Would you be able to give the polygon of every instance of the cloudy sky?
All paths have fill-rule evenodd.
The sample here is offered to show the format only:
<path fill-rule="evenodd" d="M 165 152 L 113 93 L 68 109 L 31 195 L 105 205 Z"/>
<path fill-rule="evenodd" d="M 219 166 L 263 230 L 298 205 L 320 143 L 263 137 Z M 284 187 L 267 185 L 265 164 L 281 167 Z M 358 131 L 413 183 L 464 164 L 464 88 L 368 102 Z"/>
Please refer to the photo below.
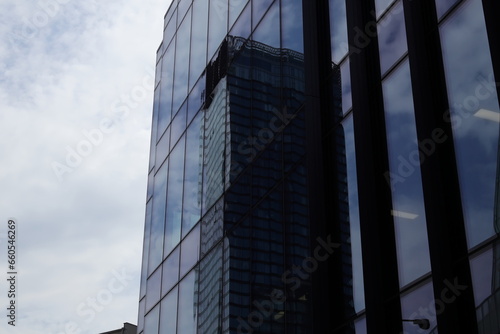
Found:
<path fill-rule="evenodd" d="M 124 322 L 136 323 L 143 231 L 154 73 L 155 54 L 162 37 L 163 16 L 169 6 L 170 0 L 112 0 L 102 1 L 50 0 L 34 1 L 0 0 L 0 209 L 0 310 L 0 333 L 93 334 L 120 328 Z M 17 269 L 16 327 L 7 324 L 7 228 L 9 217 L 17 222 Z"/>

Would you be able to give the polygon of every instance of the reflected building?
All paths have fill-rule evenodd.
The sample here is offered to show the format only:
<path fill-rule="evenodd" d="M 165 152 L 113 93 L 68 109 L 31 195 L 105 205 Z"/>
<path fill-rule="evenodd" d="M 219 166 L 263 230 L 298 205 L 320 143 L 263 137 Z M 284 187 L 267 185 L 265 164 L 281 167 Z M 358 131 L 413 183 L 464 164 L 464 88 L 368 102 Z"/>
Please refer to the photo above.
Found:
<path fill-rule="evenodd" d="M 499 5 L 491 0 L 314 0 L 174 0 L 165 15 L 164 38 L 157 52 L 157 59 L 138 324 L 138 333 L 225 333 L 331 333 L 335 334 L 394 333 L 497 333 L 500 326 L 498 314 L 499 283 L 498 174 L 500 113 L 498 100 L 499 50 L 498 22 L 493 14 Z"/>

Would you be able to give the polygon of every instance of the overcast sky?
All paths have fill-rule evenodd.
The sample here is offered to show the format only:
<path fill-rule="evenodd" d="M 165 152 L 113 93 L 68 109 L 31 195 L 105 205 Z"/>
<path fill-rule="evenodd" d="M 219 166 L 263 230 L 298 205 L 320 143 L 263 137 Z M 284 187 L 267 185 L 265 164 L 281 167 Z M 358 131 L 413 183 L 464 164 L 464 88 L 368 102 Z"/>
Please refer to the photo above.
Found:
<path fill-rule="evenodd" d="M 114 0 L 100 1 L 52 0 L 34 1 L 0 0 L 0 256 L 0 293 L 0 332 L 25 334 L 98 333 L 120 328 L 124 322 L 136 323 L 142 246 L 155 58 L 162 35 L 163 16 L 169 6 L 170 0 Z M 6 233 L 8 218 L 15 218 L 18 225 L 17 242 L 17 281 L 16 327 L 8 326 L 6 317 L 8 304 Z"/>

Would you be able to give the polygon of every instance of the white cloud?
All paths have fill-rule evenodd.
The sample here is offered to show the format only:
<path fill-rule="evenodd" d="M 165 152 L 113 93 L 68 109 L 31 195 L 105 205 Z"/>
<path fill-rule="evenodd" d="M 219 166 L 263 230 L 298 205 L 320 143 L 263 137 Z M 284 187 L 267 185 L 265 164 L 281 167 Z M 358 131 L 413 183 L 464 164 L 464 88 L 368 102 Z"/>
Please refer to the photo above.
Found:
<path fill-rule="evenodd" d="M 118 328 L 125 322 L 136 323 L 138 301 L 150 129 L 153 93 L 151 88 L 157 49 L 162 37 L 163 16 L 169 4 L 161 0 L 86 2 L 46 0 L 36 4 L 7 0 L 0 3 L 0 72 L 0 154 L 2 161 L 0 172 L 0 234 L 5 232 L 8 217 L 15 217 L 19 224 L 18 244 L 19 296 L 16 329 L 8 325 L 3 315 L 0 327 L 1 333 L 63 333 L 74 324 L 81 329 L 81 334 L 102 332 Z M 89 140 L 84 133 L 98 128 L 106 118 L 115 122 L 90 148 L 91 152 L 59 180 L 53 169 L 54 161 L 64 165 L 69 151 L 84 147 Z M 77 308 L 89 298 L 104 297 L 116 270 L 124 271 L 131 277 L 129 283 L 118 293 L 112 293 L 112 300 L 87 323 L 88 317 L 78 313 Z M 0 271 L 6 272 L 5 238 L 0 238 Z M 6 283 L 3 279 L 0 283 L 0 307 L 4 310 L 7 304 Z M 44 10 L 40 3 L 52 3 Z"/>

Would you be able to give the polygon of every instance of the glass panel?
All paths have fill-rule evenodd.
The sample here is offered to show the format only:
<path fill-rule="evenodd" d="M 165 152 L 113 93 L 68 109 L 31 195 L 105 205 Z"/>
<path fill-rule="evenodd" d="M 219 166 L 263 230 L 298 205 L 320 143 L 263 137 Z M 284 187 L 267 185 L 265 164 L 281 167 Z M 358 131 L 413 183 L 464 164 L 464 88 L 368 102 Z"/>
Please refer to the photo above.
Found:
<path fill-rule="evenodd" d="M 147 194 L 146 202 L 147 201 L 149 201 L 153 194 L 154 184 L 154 173 L 155 172 L 151 171 L 148 176 Z"/>
<path fill-rule="evenodd" d="M 497 159 L 499 144 L 499 106 L 486 31 L 482 5 L 480 0 L 469 0 L 460 6 L 454 14 L 447 18 L 440 27 L 443 54 L 451 114 L 446 111 L 443 116 L 445 121 L 451 121 L 454 133 L 455 146 L 469 248 L 473 247 L 481 242 L 494 235 L 494 222 L 495 182 L 497 175 Z"/>
<path fill-rule="evenodd" d="M 189 127 L 186 134 L 186 161 L 184 183 L 184 198 L 183 205 L 182 228 L 183 237 L 200 219 L 201 209 L 202 183 L 203 151 L 203 112 L 199 112 Z"/>
<path fill-rule="evenodd" d="M 160 329 L 159 334 L 172 334 L 176 333 L 177 321 L 177 304 L 178 290 L 176 286 L 162 301 L 161 304 Z"/>
<path fill-rule="evenodd" d="M 430 329 L 436 328 L 437 324 L 436 315 L 439 311 L 443 312 L 443 307 L 447 307 L 444 300 L 434 300 L 434 294 L 432 282 L 429 282 L 413 291 L 401 297 L 402 314 L 402 318 L 406 320 L 417 320 L 417 319 L 429 322 Z M 429 331 L 425 331 L 419 327 L 419 325 L 412 322 L 404 321 L 403 324 L 404 333 L 411 334 L 427 333 Z M 441 294 L 445 296 L 452 298 L 450 296 Z"/>
<path fill-rule="evenodd" d="M 363 317 L 355 321 L 355 328 L 356 334 L 365 334 L 367 333 L 366 324 L 366 317 Z"/>
<path fill-rule="evenodd" d="M 151 276 L 147 281 L 146 304 L 146 312 L 150 310 L 160 299 L 161 291 L 161 279 L 162 271 L 159 267 Z"/>
<path fill-rule="evenodd" d="M 145 307 L 145 298 L 144 298 L 139 302 L 138 319 L 137 332 L 140 333 L 144 328 Z"/>
<path fill-rule="evenodd" d="M 231 27 L 230 34 L 231 36 L 242 37 L 246 39 L 250 36 L 251 32 L 251 4 L 249 3 L 245 8 L 243 12 L 236 22 L 232 28 Z M 232 2 L 237 1 L 243 3 L 247 0 L 231 0 Z"/>
<path fill-rule="evenodd" d="M 357 188 L 357 173 L 355 155 L 354 130 L 353 125 L 353 117 L 351 116 L 343 121 L 343 126 L 345 134 L 345 153 L 347 177 L 347 184 L 350 228 L 352 267 L 354 297 L 354 307 L 356 314 L 365 308 L 364 285 L 362 261 L 361 238 L 360 231 L 359 210 L 359 206 Z"/>
<path fill-rule="evenodd" d="M 302 5 L 302 0 L 290 0 L 282 3 L 282 11 L 281 15 L 282 19 L 282 25 L 283 29 L 282 34 L 282 47 L 286 49 L 290 49 L 302 53 L 304 52 L 303 35 L 303 28 Z"/>
<path fill-rule="evenodd" d="M 190 48 L 191 17 L 190 12 L 189 11 L 187 15 L 178 30 L 176 40 L 175 76 L 173 92 L 173 102 L 172 109 L 174 115 L 187 96 L 188 88 Z"/>
<path fill-rule="evenodd" d="M 193 22 L 192 26 L 191 45 L 190 63 L 189 86 L 191 88 L 202 73 L 206 65 L 207 36 L 208 18 L 208 0 L 194 0 L 192 18 Z"/>
<path fill-rule="evenodd" d="M 199 308 L 198 333 L 224 333 L 220 329 L 220 322 L 222 307 L 222 298 L 220 298 L 222 291 L 222 276 L 223 258 L 222 243 L 219 243 L 219 245 L 213 248 L 209 254 L 201 261 L 200 266 L 199 299 Z M 230 309 L 226 307 L 225 310 Z"/>
<path fill-rule="evenodd" d="M 265 17 L 256 29 L 253 34 L 253 40 L 276 48 L 280 48 L 280 26 L 279 5 L 278 1 L 273 4 L 273 5 L 267 13 Z M 258 2 L 252 2 L 255 3 L 261 3 L 260 1 Z"/>
<path fill-rule="evenodd" d="M 198 309 L 198 271 L 196 268 L 182 280 L 179 285 L 178 319 L 178 324 L 177 333 L 188 334 L 196 334 Z"/>
<path fill-rule="evenodd" d="M 175 9 L 175 11 L 172 17 L 168 22 L 164 31 L 163 44 L 165 48 L 167 48 L 172 40 L 175 34 L 176 30 L 177 13 L 177 9 Z"/>
<path fill-rule="evenodd" d="M 393 201 L 393 214 L 395 226 L 399 273 L 401 287 L 430 271 L 430 262 L 420 168 L 420 162 L 419 157 L 430 153 L 427 144 L 417 145 L 416 126 L 415 122 L 409 64 L 407 60 L 383 81 L 383 89 L 386 121 L 390 171 L 386 173 L 387 184 L 392 187 Z M 432 145 L 437 145 L 433 140 Z"/>
<path fill-rule="evenodd" d="M 147 271 L 148 256 L 150 236 L 151 221 L 152 209 L 152 205 L 153 201 L 149 201 L 146 205 L 146 213 L 144 233 L 143 251 L 142 262 L 141 276 L 140 291 L 140 298 L 144 297 L 146 290 Z"/>
<path fill-rule="evenodd" d="M 346 0 L 329 0 L 330 22 L 330 26 L 332 54 L 332 61 L 338 64 L 343 57 L 347 54 L 349 46 L 348 45 L 347 25 L 346 20 Z"/>
<path fill-rule="evenodd" d="M 383 12 L 396 0 L 375 0 L 376 14 L 378 19 Z"/>
<path fill-rule="evenodd" d="M 188 100 L 188 114 L 187 123 L 189 124 L 194 116 L 199 111 L 203 104 L 205 96 L 205 90 L 206 84 L 205 75 L 203 75 L 198 81 L 193 89 L 189 95 Z"/>
<path fill-rule="evenodd" d="M 229 27 L 231 27 L 234 23 L 242 11 L 244 6 L 247 4 L 248 0 L 229 0 Z M 250 23 L 250 16 L 249 16 L 245 19 L 248 20 L 249 25 Z"/>
<path fill-rule="evenodd" d="M 340 65 L 341 76 L 342 88 L 342 111 L 344 115 L 352 108 L 352 93 L 351 86 L 350 67 L 350 63 L 349 58 L 345 58 L 347 59 Z"/>
<path fill-rule="evenodd" d="M 209 22 L 208 53 L 208 57 L 210 60 L 224 39 L 227 32 L 228 13 L 227 6 L 227 1 L 211 0 L 210 3 Z"/>
<path fill-rule="evenodd" d="M 436 0 L 436 6 L 438 18 L 439 20 L 452 6 L 453 5 L 459 1 L 460 0 Z"/>
<path fill-rule="evenodd" d="M 155 166 L 156 148 L 157 138 L 158 116 L 159 112 L 160 94 L 160 87 L 156 87 L 154 94 L 153 110 L 151 130 L 150 148 L 149 171 L 153 170 Z M 157 68 L 161 68 L 161 66 L 157 66 Z"/>
<path fill-rule="evenodd" d="M 182 241 L 181 248 L 180 277 L 184 276 L 197 262 L 199 258 L 200 244 L 200 224 L 197 227 L 193 229 L 189 235 Z"/>
<path fill-rule="evenodd" d="M 183 106 L 175 116 L 172 121 L 171 129 L 171 141 L 173 147 L 176 144 L 178 140 L 186 129 L 186 120 L 187 104 L 186 102 Z"/>
<path fill-rule="evenodd" d="M 175 43 L 172 43 L 166 52 L 162 60 L 163 61 L 162 68 L 162 79 L 160 83 L 161 90 L 160 93 L 160 103 L 159 108 L 157 136 L 159 138 L 163 133 L 167 127 L 170 122 L 172 113 L 171 104 L 172 106 L 172 92 L 173 86 L 172 86 L 174 70 L 174 55 Z"/>
<path fill-rule="evenodd" d="M 261 0 L 255 1 L 251 1 L 252 3 L 253 28 L 255 28 L 259 22 L 263 17 L 266 11 L 269 7 L 273 0 Z M 279 24 L 279 22 L 276 23 Z"/>
<path fill-rule="evenodd" d="M 179 0 L 178 8 L 178 12 L 179 22 L 183 19 L 186 13 L 186 12 L 192 1 L 193 0 Z"/>
<path fill-rule="evenodd" d="M 144 333 L 147 334 L 154 333 L 158 333 L 159 321 L 159 316 L 160 306 L 158 305 L 148 314 L 147 314 L 145 318 Z"/>
<path fill-rule="evenodd" d="M 155 176 L 155 180 L 153 202 L 152 216 L 150 238 L 149 251 L 148 274 L 152 273 L 157 266 L 161 263 L 162 258 L 164 226 L 165 218 L 165 208 L 166 196 L 167 180 L 168 160 L 159 170 Z"/>
<path fill-rule="evenodd" d="M 499 268 L 493 268 L 494 263 L 493 258 L 493 248 L 489 248 L 489 249 L 476 256 L 470 260 L 471 272 L 472 276 L 473 286 L 475 301 L 475 305 L 478 306 L 491 296 L 494 294 L 494 290 L 500 288 L 494 284 L 494 270 L 492 269 L 498 270 Z"/>
<path fill-rule="evenodd" d="M 165 235 L 164 254 L 167 254 L 180 242 L 182 206 L 182 199 L 184 171 L 184 161 L 185 139 L 184 135 L 170 154 L 170 165 L 168 179 L 168 190 L 166 210 L 166 222 Z"/>
<path fill-rule="evenodd" d="M 165 132 L 161 138 L 156 146 L 156 164 L 159 168 L 162 165 L 167 156 L 169 152 L 170 144 L 170 131 L 171 127 L 169 127 Z"/>
<path fill-rule="evenodd" d="M 404 55 L 407 50 L 406 32 L 405 25 L 402 2 L 400 0 L 383 19 L 378 23 L 378 37 L 380 53 L 381 72 L 383 74 L 398 60 Z"/>
<path fill-rule="evenodd" d="M 174 285 L 178 283 L 179 279 L 179 258 L 180 252 L 178 246 L 167 258 L 164 262 L 162 267 L 163 271 L 162 280 L 162 295 L 166 294 Z"/>

